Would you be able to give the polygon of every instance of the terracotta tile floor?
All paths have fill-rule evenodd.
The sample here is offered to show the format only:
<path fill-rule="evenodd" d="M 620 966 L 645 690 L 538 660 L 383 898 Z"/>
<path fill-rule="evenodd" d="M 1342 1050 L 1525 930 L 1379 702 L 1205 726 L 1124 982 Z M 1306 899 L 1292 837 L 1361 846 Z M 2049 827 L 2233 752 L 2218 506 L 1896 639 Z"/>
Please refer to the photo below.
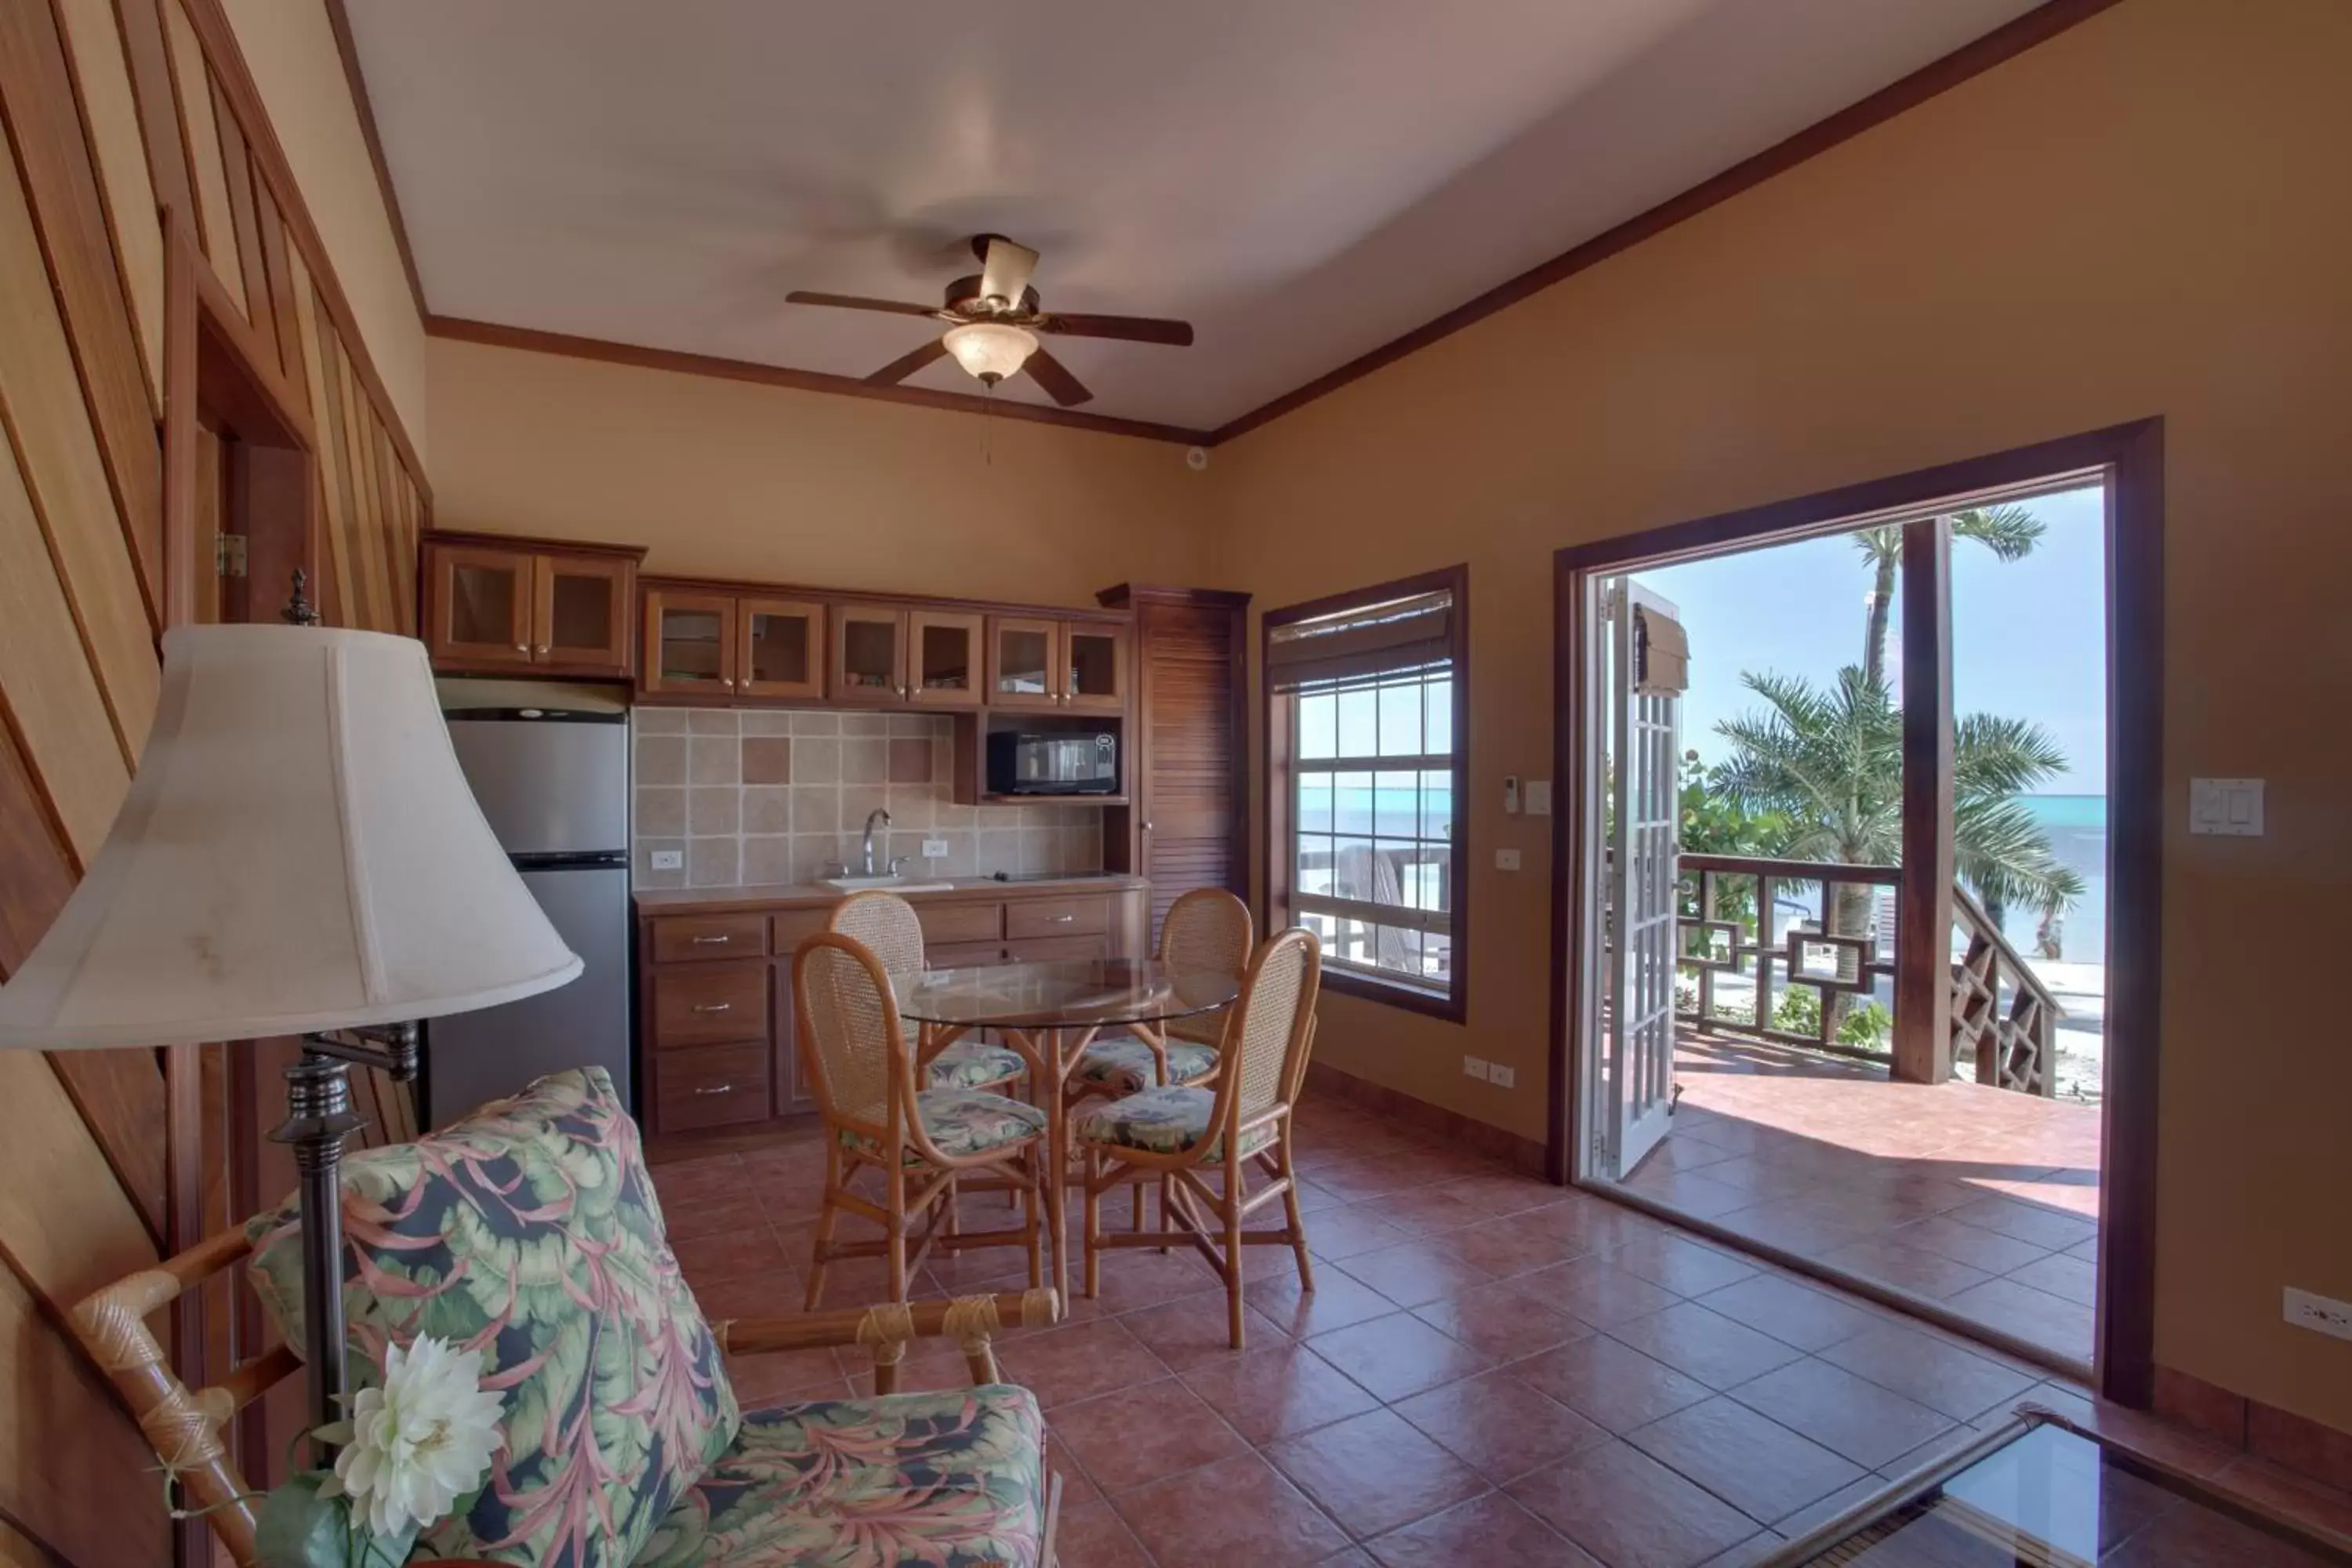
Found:
<path fill-rule="evenodd" d="M 1693 1216 L 1874 1280 L 1932 1298 L 1954 1311 L 2087 1366 L 2092 1353 L 2101 1118 L 2097 1107 L 2027 1096 L 1958 1080 L 1936 1087 L 1891 1082 L 1883 1069 L 1749 1041 L 1686 1036 L 1677 1047 L 1676 1079 L 1682 1090 L 1671 1133 L 1623 1185 Z"/>
<path fill-rule="evenodd" d="M 1311 1103 L 1301 1111 L 1301 1171 L 1318 1289 L 1302 1294 L 1286 1248 L 1251 1248 L 1247 1351 L 1227 1349 L 1220 1281 L 1189 1252 L 1118 1251 L 1105 1258 L 1101 1298 L 1075 1302 L 1064 1325 L 1007 1338 L 1003 1367 L 1045 1404 L 1065 1500 L 1066 1568 L 1329 1563 L 1410 1565 L 1496 1562 L 1665 1568 L 1746 1561 L 2032 1397 L 2113 1421 L 2134 1420 L 2029 1367 L 1719 1250 L 1603 1198 L 1551 1188 L 1351 1107 Z M 688 1277 L 712 1313 L 798 1310 L 822 1152 L 803 1135 L 754 1150 L 658 1165 L 655 1177 Z M 740 1359 L 732 1369 L 745 1404 L 847 1395 L 861 1384 L 856 1366 L 826 1352 Z M 1673 1136 L 1675 1157 L 1770 1171 L 1776 1128 L 1685 1099 L 1691 1120 Z M 1022 1287 L 1026 1276 L 1013 1249 L 939 1260 L 919 1280 L 923 1293 Z M 836 1264 L 827 1303 L 851 1305 L 880 1295 L 878 1268 Z M 961 1359 L 945 1350 L 908 1357 L 907 1387 L 963 1383 Z M 2238 1457 L 2149 1423 L 2182 1456 L 2212 1472 Z M 2000 1280 L 2062 1249 L 2028 1240 Z M 2025 1166 L 2026 1118 L 1998 1156 L 2003 1168 Z M 2030 1181 L 2004 1174 L 1999 1202 L 2033 1195 Z"/>

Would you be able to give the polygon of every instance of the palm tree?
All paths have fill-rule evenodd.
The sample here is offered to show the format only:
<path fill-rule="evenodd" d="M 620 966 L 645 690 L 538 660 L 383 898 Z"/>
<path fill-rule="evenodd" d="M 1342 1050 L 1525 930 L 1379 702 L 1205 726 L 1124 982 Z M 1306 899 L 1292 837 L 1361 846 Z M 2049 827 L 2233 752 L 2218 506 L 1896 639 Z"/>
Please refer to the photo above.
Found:
<path fill-rule="evenodd" d="M 1852 537 L 1874 573 L 1874 587 L 1868 602 L 1863 673 L 1869 679 L 1883 679 L 1892 599 L 1900 565 L 1904 528 L 1899 524 L 1885 524 L 1855 531 Z M 1950 514 L 1952 536 L 1984 543 L 2002 562 L 2014 562 L 2029 554 L 2045 531 L 2045 525 L 2027 509 L 2014 504 L 1975 509 Z"/>
<path fill-rule="evenodd" d="M 1902 830 L 1902 722 L 1884 680 L 1849 665 L 1827 690 L 1800 678 L 1748 672 L 1742 679 L 1766 707 L 1718 724 L 1717 730 L 1736 749 L 1712 779 L 1715 789 L 1751 814 L 1775 814 L 1784 825 L 1772 853 L 1790 858 L 1885 865 L 1900 860 Z M 2066 769 L 2064 754 L 2046 733 L 2030 721 L 1971 713 L 1955 723 L 1953 763 L 1956 869 L 1990 907 L 2018 901 L 2046 913 L 2062 913 L 2084 891 L 2080 876 L 2056 860 L 2041 828 L 2016 796 Z M 1825 933 L 1854 937 L 1867 931 L 1871 893 L 1866 887 L 1841 883 L 1823 909 Z"/>

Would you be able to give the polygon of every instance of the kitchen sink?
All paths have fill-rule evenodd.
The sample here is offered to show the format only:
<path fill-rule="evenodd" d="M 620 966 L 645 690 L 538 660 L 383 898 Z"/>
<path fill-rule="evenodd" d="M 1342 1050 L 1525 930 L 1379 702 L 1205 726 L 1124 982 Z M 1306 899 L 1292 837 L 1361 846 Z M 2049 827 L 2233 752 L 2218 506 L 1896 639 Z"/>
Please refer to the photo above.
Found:
<path fill-rule="evenodd" d="M 884 889 L 898 892 L 912 892 L 950 890 L 953 884 L 946 880 L 909 881 L 898 875 L 852 876 L 820 879 L 819 885 L 844 891 Z"/>

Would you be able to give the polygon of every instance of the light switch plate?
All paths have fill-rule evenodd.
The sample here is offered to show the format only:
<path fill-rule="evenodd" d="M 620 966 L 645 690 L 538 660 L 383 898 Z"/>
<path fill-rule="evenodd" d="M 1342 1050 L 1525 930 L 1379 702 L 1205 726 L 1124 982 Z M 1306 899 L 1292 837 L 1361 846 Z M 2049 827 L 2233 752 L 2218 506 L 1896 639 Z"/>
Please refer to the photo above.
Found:
<path fill-rule="evenodd" d="M 923 858 L 932 859 L 946 858 L 950 852 L 949 842 L 943 839 L 927 838 L 921 841 L 921 853 Z"/>
<path fill-rule="evenodd" d="M 1496 1087 L 1508 1089 L 1515 1087 L 1515 1069 L 1501 1063 L 1490 1063 L 1487 1080 Z"/>
<path fill-rule="evenodd" d="M 2190 832 L 2194 835 L 2261 837 L 2263 833 L 2263 781 L 2257 778 L 2191 779 Z"/>
<path fill-rule="evenodd" d="M 1529 780 L 1525 784 L 1523 797 L 1526 815 L 1547 817 L 1552 811 L 1552 787 L 1549 780 Z"/>
<path fill-rule="evenodd" d="M 684 851 L 673 850 L 653 850 L 650 857 L 651 869 L 657 871 L 684 869 Z"/>
<path fill-rule="evenodd" d="M 1495 854 L 1496 869 L 1508 871 L 1517 871 L 1520 869 L 1520 852 L 1515 848 L 1498 848 Z"/>
<path fill-rule="evenodd" d="M 1487 1079 L 1491 1071 L 1490 1065 L 1485 1059 L 1466 1055 L 1463 1059 L 1463 1069 L 1465 1076 L 1483 1080 Z"/>

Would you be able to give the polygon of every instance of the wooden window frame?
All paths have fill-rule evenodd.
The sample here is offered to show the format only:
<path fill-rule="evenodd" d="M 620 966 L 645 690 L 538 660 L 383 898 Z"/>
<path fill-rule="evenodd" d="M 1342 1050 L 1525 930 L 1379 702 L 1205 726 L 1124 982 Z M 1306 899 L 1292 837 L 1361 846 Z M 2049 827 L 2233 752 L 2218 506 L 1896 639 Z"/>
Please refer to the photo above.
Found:
<path fill-rule="evenodd" d="M 1276 631 L 1283 626 L 1425 594 L 1446 591 L 1452 597 L 1449 662 L 1453 679 L 1450 764 L 1453 777 L 1449 897 L 1450 981 L 1444 992 L 1327 963 L 1322 981 L 1325 990 L 1459 1024 L 1468 1017 L 1472 932 L 1468 872 L 1471 868 L 1469 716 L 1469 568 L 1464 563 L 1264 612 L 1261 618 L 1259 656 L 1265 767 L 1262 789 L 1262 930 L 1271 932 L 1295 922 L 1290 899 L 1293 773 L 1290 765 L 1292 700 L 1276 689 L 1271 654 Z"/>

